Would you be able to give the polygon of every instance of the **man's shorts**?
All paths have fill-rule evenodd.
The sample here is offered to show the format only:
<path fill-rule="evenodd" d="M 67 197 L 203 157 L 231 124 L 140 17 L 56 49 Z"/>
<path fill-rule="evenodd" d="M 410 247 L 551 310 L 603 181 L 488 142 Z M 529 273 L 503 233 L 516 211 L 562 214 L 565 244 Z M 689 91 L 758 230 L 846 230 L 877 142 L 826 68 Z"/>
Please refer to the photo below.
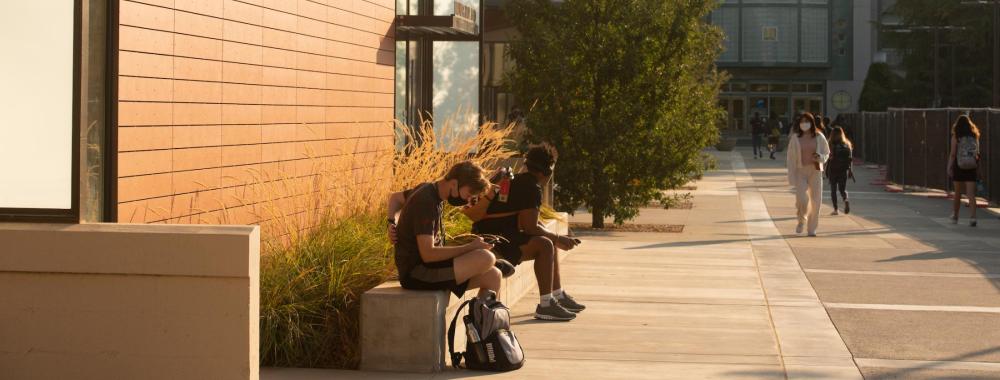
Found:
<path fill-rule="evenodd" d="M 508 261 L 515 266 L 521 264 L 524 253 L 521 250 L 521 245 L 527 243 L 515 242 L 508 242 L 504 241 L 493 245 L 493 253 L 497 255 L 500 258 Z"/>
<path fill-rule="evenodd" d="M 469 282 L 457 283 L 452 259 L 445 261 L 426 264 L 418 264 L 410 270 L 407 275 L 400 274 L 400 284 L 404 289 L 417 290 L 448 290 L 460 298 L 468 288 Z"/>

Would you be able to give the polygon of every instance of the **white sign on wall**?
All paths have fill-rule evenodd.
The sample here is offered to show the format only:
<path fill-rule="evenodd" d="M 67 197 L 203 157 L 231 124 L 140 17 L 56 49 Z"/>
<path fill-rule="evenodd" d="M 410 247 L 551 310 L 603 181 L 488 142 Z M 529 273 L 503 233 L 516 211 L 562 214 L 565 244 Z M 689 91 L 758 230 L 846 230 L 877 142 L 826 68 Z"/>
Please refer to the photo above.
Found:
<path fill-rule="evenodd" d="M 72 186 L 74 102 L 74 1 L 69 0 L 0 1 L 0 105 L 0 208 L 70 209 L 72 204 Z"/>

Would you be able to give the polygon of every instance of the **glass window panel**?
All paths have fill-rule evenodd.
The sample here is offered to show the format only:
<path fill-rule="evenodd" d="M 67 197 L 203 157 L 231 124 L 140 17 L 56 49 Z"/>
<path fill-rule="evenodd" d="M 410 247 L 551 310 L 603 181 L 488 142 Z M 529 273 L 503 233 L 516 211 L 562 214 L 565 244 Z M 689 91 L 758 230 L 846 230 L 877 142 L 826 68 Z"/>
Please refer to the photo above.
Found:
<path fill-rule="evenodd" d="M 0 51 L 7 52 L 0 61 L 0 82 L 3 88 L 0 92 L 0 111 L 3 115 L 0 127 L 0 185 L 0 208 L 70 209 L 72 205 L 72 144 L 80 142 L 73 139 L 74 74 L 74 1 L 47 0 L 43 1 L 6 1 L 0 7 Z"/>
<path fill-rule="evenodd" d="M 802 83 L 792 83 L 790 87 L 791 92 L 807 92 L 807 85 Z"/>
<path fill-rule="evenodd" d="M 734 92 L 745 92 L 747 89 L 746 83 L 742 82 L 735 82 L 731 83 L 731 90 Z"/>
<path fill-rule="evenodd" d="M 717 60 L 720 62 L 737 62 L 739 59 L 739 40 L 740 36 L 739 31 L 739 9 L 734 7 L 724 7 L 713 11 L 711 15 L 711 23 L 720 27 L 726 36 L 723 43 L 724 50 Z"/>
<path fill-rule="evenodd" d="M 733 129 L 740 130 L 744 129 L 745 114 L 744 105 L 744 98 L 736 98 L 732 100 L 731 119 Z"/>
<path fill-rule="evenodd" d="M 808 87 L 808 92 L 813 93 L 820 93 L 824 92 L 824 85 L 822 84 L 809 84 Z"/>
<path fill-rule="evenodd" d="M 788 92 L 789 90 L 789 85 L 785 83 L 773 83 L 771 84 L 770 85 L 770 92 Z"/>
<path fill-rule="evenodd" d="M 455 3 L 459 3 L 470 8 L 476 12 L 476 20 L 478 25 L 480 15 L 479 8 L 479 0 L 434 0 L 434 15 L 450 15 L 455 14 Z"/>
<path fill-rule="evenodd" d="M 764 83 L 755 83 L 750 85 L 750 91 L 753 92 L 768 92 L 768 84 Z"/>
<path fill-rule="evenodd" d="M 476 132 L 478 127 L 479 81 L 479 42 L 434 41 L 433 46 L 433 113 L 435 124 L 435 129 L 442 133 L 443 143 L 447 144 L 449 138 L 462 138 Z"/>
<path fill-rule="evenodd" d="M 769 98 L 765 97 L 750 97 L 748 107 L 749 105 L 749 115 L 752 119 L 755 113 L 760 115 L 762 117 L 769 115 Z"/>
<path fill-rule="evenodd" d="M 88 14 L 87 31 L 86 59 L 85 72 L 86 100 L 85 121 L 82 125 L 83 152 L 80 169 L 81 174 L 80 197 L 80 220 L 86 222 L 103 222 L 111 220 L 110 215 L 104 214 L 106 190 L 105 162 L 107 123 L 107 108 L 108 103 L 106 79 L 107 65 L 107 47 L 105 42 L 107 38 L 107 1 L 93 0 L 84 3 L 89 5 Z"/>
<path fill-rule="evenodd" d="M 417 4 L 419 0 L 396 0 L 396 15 L 414 15 L 418 14 Z"/>
<path fill-rule="evenodd" d="M 407 41 L 396 41 L 395 86 L 395 119 L 402 122 L 406 122 L 406 106 L 407 62 L 406 52 Z"/>
<path fill-rule="evenodd" d="M 779 121 L 787 124 L 789 108 L 789 97 L 770 97 L 770 107 L 769 111 L 775 113 Z M 767 115 L 770 117 L 770 114 Z"/>
<path fill-rule="evenodd" d="M 825 8 L 802 8 L 802 62 L 813 63 L 826 63 L 829 59 L 829 29 L 828 10 Z"/>
<path fill-rule="evenodd" d="M 742 32 L 745 37 L 742 42 L 743 46 L 743 52 L 742 61 L 747 62 L 798 62 L 798 9 L 793 7 L 744 7 L 743 12 Z M 773 38 L 764 39 L 763 29 L 776 32 Z"/>

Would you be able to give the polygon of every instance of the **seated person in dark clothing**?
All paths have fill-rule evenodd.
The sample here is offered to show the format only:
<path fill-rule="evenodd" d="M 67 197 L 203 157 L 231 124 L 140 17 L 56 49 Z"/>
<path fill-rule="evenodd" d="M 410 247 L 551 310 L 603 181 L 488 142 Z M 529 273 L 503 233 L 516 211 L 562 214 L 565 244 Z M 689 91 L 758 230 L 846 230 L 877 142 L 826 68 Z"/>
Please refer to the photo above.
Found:
<path fill-rule="evenodd" d="M 571 250 L 578 244 L 577 240 L 546 230 L 539 221 L 540 208 L 542 200 L 542 185 L 551 179 L 556 159 L 554 147 L 532 147 L 525 155 L 525 171 L 517 175 L 511 180 L 508 194 L 504 200 L 495 189 L 480 196 L 476 204 L 463 210 L 474 222 L 473 233 L 501 236 L 502 240 L 496 243 L 493 250 L 499 257 L 517 265 L 523 261 L 534 260 L 535 273 L 541 298 L 536 310 L 535 319 L 566 321 L 574 319 L 577 313 L 585 309 L 584 305 L 578 303 L 561 288 L 557 249 Z"/>
<path fill-rule="evenodd" d="M 452 205 L 461 206 L 468 204 L 469 200 L 486 190 L 489 184 L 479 166 L 467 161 L 454 165 L 444 178 L 432 183 L 425 183 L 415 187 L 402 204 L 398 224 L 394 220 L 396 210 L 390 197 L 390 224 L 395 226 L 389 230 L 395 233 L 395 259 L 401 286 L 406 289 L 425 290 L 448 290 L 461 297 L 468 288 L 479 288 L 479 295 L 483 296 L 489 291 L 499 293 L 501 273 L 495 266 L 495 255 L 488 250 L 494 247 L 480 238 L 460 246 L 443 246 L 442 202 L 446 200 Z"/>

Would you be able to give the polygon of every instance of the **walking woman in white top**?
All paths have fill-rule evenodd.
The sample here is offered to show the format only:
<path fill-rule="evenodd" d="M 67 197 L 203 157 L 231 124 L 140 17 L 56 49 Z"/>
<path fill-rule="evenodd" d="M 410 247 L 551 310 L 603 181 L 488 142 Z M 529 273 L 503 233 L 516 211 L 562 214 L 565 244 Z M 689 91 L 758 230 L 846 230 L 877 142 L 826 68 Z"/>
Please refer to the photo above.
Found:
<path fill-rule="evenodd" d="M 814 116 L 809 113 L 804 113 L 799 119 L 799 124 L 793 127 L 794 133 L 790 135 L 787 153 L 787 167 L 789 184 L 795 186 L 798 224 L 795 233 L 802 233 L 804 227 L 808 226 L 808 236 L 816 236 L 816 231 L 818 227 L 820 208 L 822 203 L 823 183 L 822 174 L 824 165 L 829 158 L 830 150 L 827 139 L 820 131 Z"/>

